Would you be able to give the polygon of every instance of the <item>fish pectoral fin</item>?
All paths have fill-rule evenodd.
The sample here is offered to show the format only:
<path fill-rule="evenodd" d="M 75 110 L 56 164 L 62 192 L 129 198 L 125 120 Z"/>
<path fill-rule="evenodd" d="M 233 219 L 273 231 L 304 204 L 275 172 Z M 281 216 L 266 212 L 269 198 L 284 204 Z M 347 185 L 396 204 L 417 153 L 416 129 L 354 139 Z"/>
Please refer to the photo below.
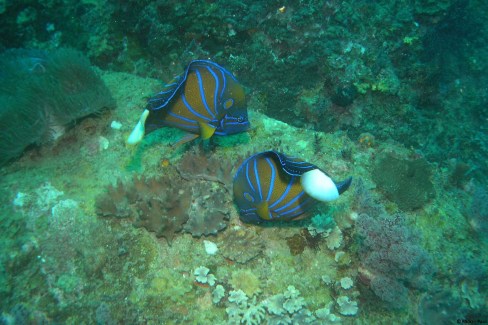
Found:
<path fill-rule="evenodd" d="M 173 144 L 171 146 L 174 148 L 191 141 L 195 139 L 200 136 L 197 134 L 189 133 L 185 135 L 179 140 Z"/>
<path fill-rule="evenodd" d="M 261 219 L 266 220 L 271 220 L 269 209 L 269 206 L 267 201 L 262 201 L 256 205 L 256 212 Z"/>
<path fill-rule="evenodd" d="M 207 123 L 205 123 L 200 121 L 198 122 L 200 129 L 200 135 L 204 141 L 205 140 L 206 140 L 213 136 L 217 128 Z"/>

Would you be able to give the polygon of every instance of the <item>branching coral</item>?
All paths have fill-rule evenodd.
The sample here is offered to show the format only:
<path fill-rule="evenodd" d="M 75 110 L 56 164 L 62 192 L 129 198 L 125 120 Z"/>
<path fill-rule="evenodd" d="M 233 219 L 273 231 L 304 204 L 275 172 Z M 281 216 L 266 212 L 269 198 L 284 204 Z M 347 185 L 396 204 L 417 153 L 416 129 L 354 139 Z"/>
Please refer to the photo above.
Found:
<path fill-rule="evenodd" d="M 403 307 L 408 301 L 408 291 L 405 285 L 417 288 L 426 289 L 428 281 L 434 270 L 432 260 L 426 251 L 419 245 L 420 237 L 405 225 L 405 220 L 400 216 L 393 218 L 384 216 L 375 218 L 362 213 L 357 222 L 356 227 L 360 241 L 360 256 L 362 265 L 359 270 L 361 279 L 366 282 L 377 296 L 384 301 L 397 308 Z"/>

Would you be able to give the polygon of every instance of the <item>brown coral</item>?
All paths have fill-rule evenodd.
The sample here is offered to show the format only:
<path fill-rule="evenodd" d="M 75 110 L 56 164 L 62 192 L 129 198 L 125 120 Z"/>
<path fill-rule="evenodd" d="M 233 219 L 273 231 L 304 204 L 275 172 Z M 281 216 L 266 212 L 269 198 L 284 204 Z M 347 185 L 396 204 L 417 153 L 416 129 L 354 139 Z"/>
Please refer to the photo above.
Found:
<path fill-rule="evenodd" d="M 192 201 L 188 213 L 189 217 L 188 221 L 184 226 L 184 230 L 190 233 L 194 236 L 199 237 L 203 235 L 215 235 L 219 231 L 225 228 L 227 224 L 224 220 L 228 219 L 228 209 L 227 204 L 231 201 L 229 193 L 224 190 L 222 186 L 214 182 L 204 181 L 194 181 L 192 189 Z"/>
<path fill-rule="evenodd" d="M 222 159 L 215 154 L 202 151 L 197 147 L 193 147 L 187 152 L 183 156 L 177 168 L 178 171 L 183 178 L 189 180 L 203 180 L 217 182 L 225 186 L 229 191 L 232 187 L 232 178 L 233 174 L 232 172 L 233 164 Z"/>
<path fill-rule="evenodd" d="M 134 226 L 139 227 L 143 227 L 150 231 L 155 233 L 157 237 L 163 237 L 170 241 L 173 239 L 176 233 L 182 230 L 183 225 L 188 219 L 187 212 L 190 204 L 191 196 L 191 191 L 184 187 L 185 183 L 174 177 L 165 176 L 158 179 L 150 179 L 143 177 L 134 176 L 132 183 L 123 184 L 119 179 L 116 186 L 109 186 L 106 194 L 99 197 L 96 204 L 98 214 L 104 216 L 111 216 L 123 218 L 130 217 L 134 219 Z"/>
<path fill-rule="evenodd" d="M 232 202 L 230 194 L 220 182 L 200 179 L 182 179 L 175 170 L 160 178 L 152 179 L 134 176 L 132 183 L 123 183 L 119 180 L 115 186 L 109 185 L 106 194 L 99 197 L 96 204 L 98 214 L 103 216 L 124 218 L 129 217 L 133 219 L 134 226 L 146 228 L 149 232 L 154 232 L 157 237 L 164 237 L 170 242 L 177 233 L 183 230 L 197 237 L 213 235 L 226 227 L 231 203 Z"/>
<path fill-rule="evenodd" d="M 307 245 L 307 242 L 305 238 L 299 234 L 296 234 L 286 240 L 291 253 L 294 256 L 301 254 L 304 250 L 306 245 Z"/>
<path fill-rule="evenodd" d="M 224 235 L 223 245 L 221 248 L 222 255 L 230 260 L 244 264 L 256 258 L 261 255 L 264 249 L 264 242 L 262 238 L 260 238 L 251 230 L 241 228 L 237 229 L 234 228 L 225 232 Z"/>

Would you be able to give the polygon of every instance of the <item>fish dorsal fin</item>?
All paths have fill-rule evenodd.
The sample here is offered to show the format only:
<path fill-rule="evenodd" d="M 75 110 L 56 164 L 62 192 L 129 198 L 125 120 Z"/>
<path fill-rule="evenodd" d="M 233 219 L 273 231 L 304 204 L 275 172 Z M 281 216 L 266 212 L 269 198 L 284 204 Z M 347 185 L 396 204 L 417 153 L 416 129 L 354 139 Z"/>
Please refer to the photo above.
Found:
<path fill-rule="evenodd" d="M 261 219 L 266 220 L 271 220 L 269 210 L 269 206 L 267 201 L 262 201 L 256 205 L 256 212 Z"/>
<path fill-rule="evenodd" d="M 198 121 L 198 123 L 200 127 L 200 135 L 203 140 L 206 140 L 210 138 L 215 132 L 216 128 L 211 125 L 207 123 L 201 122 L 203 121 Z"/>
<path fill-rule="evenodd" d="M 145 108 L 152 111 L 159 110 L 167 110 L 167 105 L 173 98 L 179 94 L 180 88 L 181 90 L 184 82 L 185 82 L 188 72 L 188 68 L 184 73 L 176 77 L 163 87 L 163 90 L 149 99 Z"/>
<path fill-rule="evenodd" d="M 304 161 L 300 158 L 288 156 L 282 153 L 275 151 L 269 151 L 265 153 L 272 155 L 274 159 L 278 160 L 281 167 L 288 175 L 293 176 L 302 176 L 306 172 L 314 169 L 318 169 L 318 167 L 314 165 Z"/>

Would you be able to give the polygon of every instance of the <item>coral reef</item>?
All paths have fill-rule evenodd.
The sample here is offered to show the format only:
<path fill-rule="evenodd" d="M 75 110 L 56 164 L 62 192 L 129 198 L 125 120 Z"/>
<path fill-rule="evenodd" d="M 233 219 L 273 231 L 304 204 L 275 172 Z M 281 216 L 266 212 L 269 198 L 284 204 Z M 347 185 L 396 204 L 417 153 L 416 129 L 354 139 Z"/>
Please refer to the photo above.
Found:
<path fill-rule="evenodd" d="M 267 324 L 320 324 L 323 320 L 331 323 L 340 322 L 340 318 L 331 313 L 332 303 L 325 307 L 316 311 L 317 317 L 308 309 L 305 300 L 294 286 L 288 286 L 286 291 L 269 297 L 259 302 L 254 297 L 251 301 L 242 290 L 230 291 L 226 310 L 230 323 L 257 324 L 261 324 L 266 318 Z M 350 302 L 347 298 L 347 301 L 342 303 L 341 307 L 351 315 L 357 311 L 357 302 Z"/>
<path fill-rule="evenodd" d="M 112 324 L 325 324 L 337 323 L 380 324 L 439 324 L 487 319 L 486 300 L 486 181 L 488 174 L 488 111 L 486 86 L 488 82 L 486 0 L 430 0 L 396 1 L 315 0 L 278 2 L 256 1 L 118 1 L 29 0 L 0 2 L 0 50 L 15 57 L 0 64 L 0 127 L 11 134 L 0 134 L 0 277 L 1 323 Z M 253 128 L 243 135 L 196 142 L 175 148 L 168 146 L 181 134 L 171 128 L 152 135 L 135 149 L 124 144 L 127 133 L 141 112 L 146 97 L 161 89 L 160 81 L 169 83 L 191 59 L 211 59 L 232 71 L 245 86 Z M 339 209 L 320 208 L 312 220 L 256 227 L 242 224 L 229 196 L 229 181 L 242 154 L 281 148 L 292 155 L 326 164 L 334 175 L 354 173 L 354 192 L 347 192 Z M 100 114 L 76 92 L 84 92 L 76 66 L 79 56 L 71 57 L 69 73 L 57 70 L 58 63 L 67 60 L 57 49 L 68 46 L 80 50 L 100 69 L 100 76 L 118 101 L 116 109 Z M 60 114 L 65 108 L 66 119 L 45 110 L 59 101 L 61 95 L 83 104 L 81 108 L 66 98 L 51 111 Z M 49 92 L 50 101 L 41 101 L 38 93 L 55 87 L 62 90 Z M 75 123 L 53 147 L 45 145 Z M 98 217 L 94 212 L 94 197 L 112 184 L 97 202 Z M 434 274 L 430 253 L 440 269 Z M 77 113 L 94 115 L 79 121 Z M 50 74 L 46 62 L 55 60 Z M 134 169 L 146 176 L 133 178 Z M 404 217 L 389 216 L 399 211 L 404 211 Z M 39 49 L 11 51 L 6 48 Z"/>
<path fill-rule="evenodd" d="M 408 211 L 420 208 L 430 200 L 436 194 L 431 180 L 432 172 L 427 160 L 421 158 L 413 160 L 400 159 L 389 153 L 380 156 L 374 167 L 372 174 L 373 179 L 381 191 L 385 193 L 386 197 L 397 204 L 400 209 Z"/>

